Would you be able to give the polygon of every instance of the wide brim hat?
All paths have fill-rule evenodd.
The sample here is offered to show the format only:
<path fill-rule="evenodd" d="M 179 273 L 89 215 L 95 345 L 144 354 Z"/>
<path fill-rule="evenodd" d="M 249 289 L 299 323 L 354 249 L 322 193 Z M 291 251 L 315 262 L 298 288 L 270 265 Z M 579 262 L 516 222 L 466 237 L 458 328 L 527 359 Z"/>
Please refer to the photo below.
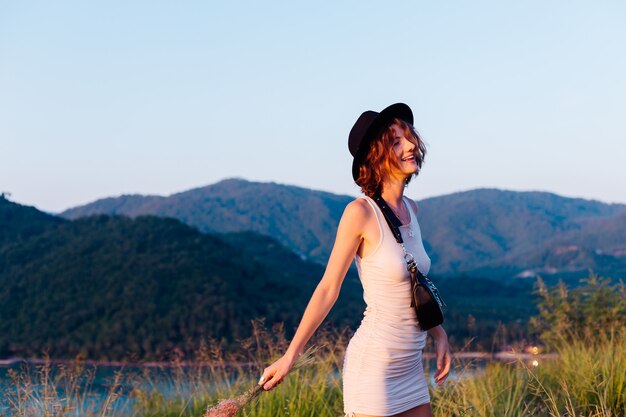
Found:
<path fill-rule="evenodd" d="M 387 107 L 380 112 L 370 111 L 366 111 L 361 114 L 350 131 L 348 145 L 350 153 L 353 156 L 352 173 L 355 182 L 359 175 L 359 169 L 367 155 L 372 141 L 386 128 L 393 123 L 394 118 L 403 120 L 412 125 L 414 121 L 413 114 L 409 106 L 403 103 L 396 103 Z"/>

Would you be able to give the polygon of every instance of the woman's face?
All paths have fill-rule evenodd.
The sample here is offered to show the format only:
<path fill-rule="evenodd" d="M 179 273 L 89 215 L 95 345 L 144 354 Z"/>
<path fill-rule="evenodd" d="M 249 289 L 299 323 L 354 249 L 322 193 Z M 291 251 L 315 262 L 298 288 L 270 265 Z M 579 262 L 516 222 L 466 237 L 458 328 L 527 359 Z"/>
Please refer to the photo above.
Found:
<path fill-rule="evenodd" d="M 400 169 L 392 169 L 391 175 L 400 177 L 401 178 L 405 178 L 416 172 L 419 169 L 415 157 L 415 152 L 416 146 L 409 138 L 405 137 L 405 132 L 403 128 L 395 122 L 391 127 L 394 133 L 393 140 L 392 150 L 396 159 L 397 164 Z"/>

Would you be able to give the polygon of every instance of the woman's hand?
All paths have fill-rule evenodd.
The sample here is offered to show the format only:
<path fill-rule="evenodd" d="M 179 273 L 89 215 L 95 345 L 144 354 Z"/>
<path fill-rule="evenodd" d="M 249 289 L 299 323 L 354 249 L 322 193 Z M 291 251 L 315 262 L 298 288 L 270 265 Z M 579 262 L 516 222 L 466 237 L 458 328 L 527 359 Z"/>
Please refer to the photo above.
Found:
<path fill-rule="evenodd" d="M 449 348 L 448 340 L 447 336 L 445 332 L 442 332 L 435 337 L 434 338 L 435 342 L 435 346 L 437 361 L 437 368 L 434 374 L 434 378 L 436 383 L 440 386 L 444 383 L 448 376 L 451 366 L 451 354 Z"/>
<path fill-rule="evenodd" d="M 437 385 L 442 385 L 447 378 L 451 367 L 451 353 L 450 353 L 447 335 L 441 324 L 427 331 L 433 338 L 435 342 L 435 346 L 437 361 L 437 368 L 434 374 L 434 378 Z"/>
<path fill-rule="evenodd" d="M 281 383 L 283 379 L 289 372 L 296 360 L 289 358 L 286 354 L 279 359 L 264 369 L 263 373 L 258 384 L 263 386 L 264 390 L 271 390 Z"/>

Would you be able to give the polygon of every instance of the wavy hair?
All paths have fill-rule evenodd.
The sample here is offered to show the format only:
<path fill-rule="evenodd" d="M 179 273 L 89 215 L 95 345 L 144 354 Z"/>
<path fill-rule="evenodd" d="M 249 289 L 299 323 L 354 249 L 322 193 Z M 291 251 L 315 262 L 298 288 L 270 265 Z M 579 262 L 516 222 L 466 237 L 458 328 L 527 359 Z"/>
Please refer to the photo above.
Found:
<path fill-rule="evenodd" d="M 426 153 L 426 147 L 415 128 L 403 120 L 396 118 L 376 137 L 372 140 L 368 153 L 359 168 L 359 175 L 356 181 L 365 195 L 372 197 L 377 193 L 381 193 L 384 180 L 393 167 L 401 170 L 400 163 L 391 150 L 395 139 L 395 133 L 391 126 L 397 123 L 404 131 L 404 136 L 415 145 L 414 154 L 418 169 L 415 173 L 408 176 L 405 180 L 405 186 L 408 185 L 412 178 L 418 175 L 421 169 Z"/>

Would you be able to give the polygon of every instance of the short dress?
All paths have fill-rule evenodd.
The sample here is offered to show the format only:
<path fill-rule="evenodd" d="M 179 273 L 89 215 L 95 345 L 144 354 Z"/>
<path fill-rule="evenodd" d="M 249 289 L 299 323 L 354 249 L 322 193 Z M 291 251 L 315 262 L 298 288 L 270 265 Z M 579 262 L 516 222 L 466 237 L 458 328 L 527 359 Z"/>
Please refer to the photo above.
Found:
<path fill-rule="evenodd" d="M 355 259 L 359 276 L 363 287 L 366 308 L 360 325 L 349 343 L 345 354 L 342 372 L 343 382 L 344 410 L 346 417 L 354 416 L 355 413 L 379 416 L 388 416 L 403 412 L 419 405 L 430 402 L 428 387 L 422 364 L 422 353 L 428 332 L 420 330 L 415 311 L 411 306 L 410 281 L 402 248 L 395 239 L 376 203 L 369 197 L 363 195 L 377 215 L 381 239 L 373 252 L 362 259 L 357 255 Z M 407 198 L 403 197 L 411 217 L 410 223 L 400 227 L 405 247 L 413 256 L 422 274 L 428 274 L 431 262 L 424 248 L 417 216 Z"/>

